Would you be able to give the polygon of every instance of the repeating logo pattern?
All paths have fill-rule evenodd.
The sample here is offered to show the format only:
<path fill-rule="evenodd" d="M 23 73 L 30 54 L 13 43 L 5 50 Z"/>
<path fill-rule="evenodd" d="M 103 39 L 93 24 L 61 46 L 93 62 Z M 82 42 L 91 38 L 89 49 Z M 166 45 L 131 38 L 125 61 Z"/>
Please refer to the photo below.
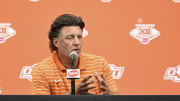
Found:
<path fill-rule="evenodd" d="M 0 96 L 2 93 L 2 88 L 0 88 Z"/>
<path fill-rule="evenodd" d="M 100 0 L 103 2 L 111 2 L 113 0 Z"/>
<path fill-rule="evenodd" d="M 135 26 L 137 27 L 131 31 L 130 34 L 130 35 L 140 41 L 140 43 L 144 44 L 148 44 L 151 40 L 159 36 L 160 34 L 160 32 L 154 28 L 155 26 L 155 24 L 136 24 Z"/>
<path fill-rule="evenodd" d="M 113 64 L 109 64 L 112 71 L 113 80 L 114 79 L 120 79 L 122 76 L 124 69 L 124 67 L 117 67 L 117 66 Z"/>
<path fill-rule="evenodd" d="M 84 38 L 85 37 L 88 35 L 88 31 L 85 29 L 83 29 L 82 37 Z"/>
<path fill-rule="evenodd" d="M 34 64 L 31 66 L 24 66 L 21 71 L 19 78 L 22 79 L 29 79 L 27 80 L 32 81 L 32 77 L 31 72 L 32 74 L 32 68 L 36 66 L 38 64 Z"/>
<path fill-rule="evenodd" d="M 38 64 L 34 64 L 31 66 L 24 66 L 21 71 L 19 78 L 22 79 L 29 79 L 27 80 L 32 81 L 32 77 L 31 72 L 32 74 L 32 68 L 36 66 Z M 113 80 L 114 79 L 120 79 L 122 76 L 124 69 L 124 67 L 117 67 L 117 66 L 113 64 L 109 64 L 110 68 L 112 71 Z"/>
<path fill-rule="evenodd" d="M 175 3 L 180 3 L 180 0 L 171 0 Z"/>
<path fill-rule="evenodd" d="M 39 2 L 39 0 L 28 0 L 31 2 Z"/>
<path fill-rule="evenodd" d="M 180 65 L 179 65 L 175 67 L 171 67 L 167 68 L 167 69 L 164 76 L 164 80 L 171 80 L 176 83 L 179 82 L 180 82 Z"/>
<path fill-rule="evenodd" d="M 16 31 L 10 27 L 11 25 L 11 23 L 0 23 L 0 44 L 3 43 L 8 39 L 16 34 Z"/>

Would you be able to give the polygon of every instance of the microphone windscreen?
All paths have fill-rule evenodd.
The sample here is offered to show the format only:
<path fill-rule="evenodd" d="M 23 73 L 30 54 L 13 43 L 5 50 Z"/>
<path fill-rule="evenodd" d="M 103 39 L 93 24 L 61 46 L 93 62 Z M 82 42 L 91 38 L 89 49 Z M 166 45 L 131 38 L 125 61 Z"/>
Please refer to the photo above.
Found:
<path fill-rule="evenodd" d="M 76 51 L 72 51 L 69 55 L 70 58 L 75 58 L 79 57 L 77 52 Z"/>

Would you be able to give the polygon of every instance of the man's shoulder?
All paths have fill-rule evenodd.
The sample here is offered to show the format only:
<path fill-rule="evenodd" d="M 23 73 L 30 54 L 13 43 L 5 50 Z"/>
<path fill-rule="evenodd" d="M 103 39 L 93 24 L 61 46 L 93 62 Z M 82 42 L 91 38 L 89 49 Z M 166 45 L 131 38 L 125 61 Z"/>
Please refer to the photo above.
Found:
<path fill-rule="evenodd" d="M 40 70 L 44 69 L 48 69 L 52 67 L 54 64 L 54 60 L 52 56 L 48 56 L 50 57 L 45 58 L 38 62 L 34 69 L 39 69 Z"/>
<path fill-rule="evenodd" d="M 82 56 L 87 60 L 93 60 L 106 61 L 104 57 L 92 54 L 88 53 L 82 53 Z"/>

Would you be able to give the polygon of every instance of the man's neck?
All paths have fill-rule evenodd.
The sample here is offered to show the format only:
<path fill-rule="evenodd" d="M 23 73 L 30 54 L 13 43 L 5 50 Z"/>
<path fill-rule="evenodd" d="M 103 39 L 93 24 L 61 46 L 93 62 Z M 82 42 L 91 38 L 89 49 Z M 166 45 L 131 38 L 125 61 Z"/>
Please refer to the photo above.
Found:
<path fill-rule="evenodd" d="M 72 63 L 71 59 L 67 56 L 64 56 L 59 53 L 57 53 L 58 58 L 61 63 L 66 69 L 70 69 L 72 67 Z M 74 67 L 77 68 L 78 64 L 78 59 L 75 59 L 74 62 Z"/>

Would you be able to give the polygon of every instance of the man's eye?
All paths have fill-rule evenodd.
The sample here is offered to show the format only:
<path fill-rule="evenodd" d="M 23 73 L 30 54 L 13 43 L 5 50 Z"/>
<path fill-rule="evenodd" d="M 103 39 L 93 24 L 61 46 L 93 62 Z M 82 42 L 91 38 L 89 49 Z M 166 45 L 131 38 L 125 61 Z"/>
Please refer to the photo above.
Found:
<path fill-rule="evenodd" d="M 72 37 L 68 37 L 68 39 L 74 39 Z"/>
<path fill-rule="evenodd" d="M 67 39 L 73 39 L 75 37 L 71 36 L 68 36 Z"/>
<path fill-rule="evenodd" d="M 76 36 L 80 39 L 82 38 L 82 35 L 80 35 Z"/>

